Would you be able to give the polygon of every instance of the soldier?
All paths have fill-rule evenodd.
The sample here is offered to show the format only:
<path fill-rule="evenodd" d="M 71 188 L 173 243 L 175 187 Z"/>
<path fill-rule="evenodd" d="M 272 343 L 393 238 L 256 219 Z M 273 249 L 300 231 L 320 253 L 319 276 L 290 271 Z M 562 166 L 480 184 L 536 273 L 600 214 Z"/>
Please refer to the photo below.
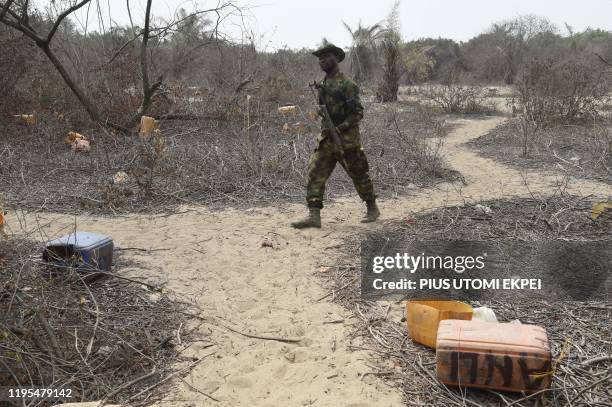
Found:
<path fill-rule="evenodd" d="M 367 212 L 362 222 L 374 222 L 380 215 L 372 182 L 368 174 L 369 167 L 367 158 L 361 145 L 358 122 L 363 118 L 363 108 L 359 96 L 359 88 L 353 81 L 340 71 L 338 65 L 345 57 L 344 51 L 330 42 L 312 53 L 319 58 L 319 65 L 326 75 L 323 81 L 323 94 L 319 104 L 325 104 L 342 142 L 344 160 L 340 160 L 335 151 L 334 144 L 323 123 L 321 132 L 316 141 L 316 146 L 309 162 L 307 181 L 307 194 L 306 198 L 309 211 L 309 215 L 304 219 L 290 224 L 294 227 L 299 229 L 312 227 L 317 228 L 321 227 L 320 211 L 323 207 L 323 199 L 326 183 L 338 161 L 351 178 L 360 197 L 367 205 Z"/>

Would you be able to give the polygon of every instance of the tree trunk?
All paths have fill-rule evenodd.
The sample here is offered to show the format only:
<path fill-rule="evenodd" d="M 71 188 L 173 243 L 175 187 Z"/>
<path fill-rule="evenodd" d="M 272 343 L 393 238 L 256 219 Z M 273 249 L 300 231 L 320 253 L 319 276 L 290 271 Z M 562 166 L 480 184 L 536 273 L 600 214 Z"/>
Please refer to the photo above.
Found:
<path fill-rule="evenodd" d="M 100 124 L 104 124 L 101 115 L 97 109 L 79 86 L 75 83 L 62 64 L 50 48 L 49 44 L 37 44 L 42 50 L 51 62 L 62 77 L 65 82 L 75 95 L 84 107 L 92 120 Z"/>

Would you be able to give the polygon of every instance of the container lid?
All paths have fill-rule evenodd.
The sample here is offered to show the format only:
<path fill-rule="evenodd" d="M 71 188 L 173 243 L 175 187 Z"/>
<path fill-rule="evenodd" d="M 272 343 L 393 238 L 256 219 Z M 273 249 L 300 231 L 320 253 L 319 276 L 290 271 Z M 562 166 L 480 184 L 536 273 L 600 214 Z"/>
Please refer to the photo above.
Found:
<path fill-rule="evenodd" d="M 75 250 L 86 250 L 96 246 L 100 246 L 113 240 L 109 237 L 89 232 L 75 232 L 75 233 L 61 237 L 57 239 L 47 242 L 46 247 L 71 246 Z"/>
<path fill-rule="evenodd" d="M 533 353 L 549 353 L 550 351 L 547 334 L 544 328 L 536 325 L 482 322 L 478 321 L 452 320 L 442 320 L 439 325 L 437 335 L 437 348 L 455 349 L 461 351 L 476 351 L 480 350 L 501 351 L 508 353 L 528 352 Z"/>

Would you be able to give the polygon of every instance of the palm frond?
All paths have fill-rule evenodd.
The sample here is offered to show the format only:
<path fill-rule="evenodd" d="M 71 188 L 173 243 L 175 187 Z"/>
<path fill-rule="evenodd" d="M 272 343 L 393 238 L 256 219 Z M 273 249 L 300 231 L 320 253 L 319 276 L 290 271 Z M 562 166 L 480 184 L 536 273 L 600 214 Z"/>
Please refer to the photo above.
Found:
<path fill-rule="evenodd" d="M 346 22 L 342 21 L 343 24 L 346 29 L 350 34 L 353 40 L 355 40 L 355 34 L 353 30 L 351 28 Z"/>

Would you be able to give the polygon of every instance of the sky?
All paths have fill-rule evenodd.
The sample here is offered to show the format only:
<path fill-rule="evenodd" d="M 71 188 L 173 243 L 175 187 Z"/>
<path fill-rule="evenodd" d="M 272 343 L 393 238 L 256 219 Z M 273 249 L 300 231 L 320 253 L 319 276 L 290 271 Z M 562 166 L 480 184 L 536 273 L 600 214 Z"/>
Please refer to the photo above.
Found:
<path fill-rule="evenodd" d="M 523 14 L 534 14 L 547 18 L 564 32 L 564 23 L 568 23 L 577 32 L 589 27 L 612 31 L 612 0 L 417 0 L 400 0 L 400 15 L 401 33 L 404 40 L 411 40 L 426 37 L 442 37 L 465 41 L 484 31 L 494 22 L 513 18 Z M 350 45 L 350 35 L 341 22 L 345 22 L 353 28 L 361 21 L 365 26 L 384 21 L 395 0 L 252 0 L 246 1 L 238 0 L 234 3 L 247 8 L 243 19 L 235 18 L 227 21 L 223 28 L 233 39 L 240 39 L 243 35 L 243 25 L 254 34 L 258 48 L 270 51 L 285 47 L 297 49 L 305 47 L 312 48 L 319 44 L 323 37 L 343 47 Z M 154 0 L 153 12 L 156 17 L 170 18 L 180 6 L 190 12 L 199 7 L 210 8 L 217 1 L 175 0 Z M 126 11 L 126 0 L 95 0 L 108 25 L 110 17 L 116 24 L 127 25 L 129 21 Z M 96 4 L 89 9 L 90 19 L 86 20 L 87 9 L 81 10 L 78 15 L 79 22 L 89 21 L 89 29 L 97 29 Z M 141 21 L 144 14 L 144 0 L 130 0 L 135 21 Z M 38 4 L 44 6 L 49 0 L 39 0 Z"/>

